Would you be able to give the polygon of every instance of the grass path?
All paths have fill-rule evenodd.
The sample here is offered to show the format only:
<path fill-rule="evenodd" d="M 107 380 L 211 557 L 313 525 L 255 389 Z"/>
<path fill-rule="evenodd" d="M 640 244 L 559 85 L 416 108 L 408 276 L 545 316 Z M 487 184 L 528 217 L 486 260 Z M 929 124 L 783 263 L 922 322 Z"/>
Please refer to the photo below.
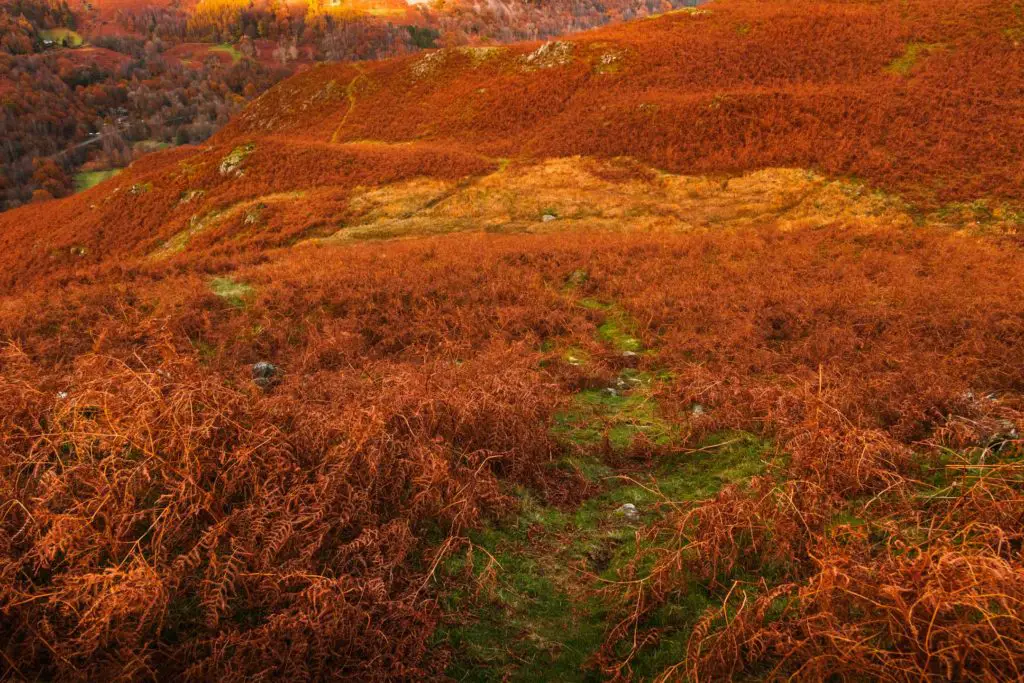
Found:
<path fill-rule="evenodd" d="M 347 110 L 334 132 L 330 140 L 333 144 L 338 142 L 343 128 L 356 106 L 356 100 L 355 89 L 358 83 L 362 79 L 368 79 L 364 69 L 358 63 L 352 63 L 353 68 L 359 73 L 350 81 L 346 87 L 346 95 L 349 105 Z"/>
<path fill-rule="evenodd" d="M 450 647 L 454 655 L 448 674 L 458 681 L 603 680 L 594 660 L 616 616 L 601 597 L 601 589 L 614 590 L 622 569 L 636 556 L 637 530 L 678 505 L 711 497 L 728 483 L 746 480 L 764 471 L 771 446 L 747 433 L 716 434 L 697 448 L 683 448 L 675 426 L 660 416 L 651 389 L 661 380 L 657 373 L 624 370 L 615 388 L 583 390 L 556 418 L 551 432 L 566 446 L 566 457 L 554 466 L 573 469 L 587 478 L 593 493 L 572 510 L 546 505 L 525 488 L 513 491 L 522 505 L 518 517 L 494 523 L 470 534 L 469 552 L 453 554 L 439 572 L 442 587 L 441 603 L 448 616 L 437 633 L 437 643 Z M 690 630 L 714 598 L 697 586 L 689 595 L 653 616 L 663 634 L 659 647 L 646 649 L 632 665 L 639 678 L 649 678 L 682 659 Z M 634 335 L 637 326 L 619 306 L 577 297 L 576 288 L 587 276 L 572 275 L 563 293 L 603 319 L 595 331 L 603 345 L 617 353 L 642 355 L 648 352 Z M 644 438 L 668 447 L 666 456 L 647 463 L 625 461 L 620 457 L 635 438 Z M 570 348 L 562 353 L 573 364 L 586 364 Z M 640 512 L 634 519 L 621 512 L 627 502 Z"/>

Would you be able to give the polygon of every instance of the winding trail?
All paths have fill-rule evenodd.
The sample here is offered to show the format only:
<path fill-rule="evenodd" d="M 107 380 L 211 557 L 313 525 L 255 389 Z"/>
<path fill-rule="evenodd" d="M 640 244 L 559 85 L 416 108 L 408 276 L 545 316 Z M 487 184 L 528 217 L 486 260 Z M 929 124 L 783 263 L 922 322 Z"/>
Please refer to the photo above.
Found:
<path fill-rule="evenodd" d="M 333 133 L 330 139 L 331 143 L 337 143 L 342 129 L 356 106 L 355 88 L 359 80 L 368 78 L 364 69 L 358 63 L 352 63 L 353 68 L 355 68 L 358 73 L 349 83 L 346 88 L 346 94 L 349 104 L 348 109 Z"/>

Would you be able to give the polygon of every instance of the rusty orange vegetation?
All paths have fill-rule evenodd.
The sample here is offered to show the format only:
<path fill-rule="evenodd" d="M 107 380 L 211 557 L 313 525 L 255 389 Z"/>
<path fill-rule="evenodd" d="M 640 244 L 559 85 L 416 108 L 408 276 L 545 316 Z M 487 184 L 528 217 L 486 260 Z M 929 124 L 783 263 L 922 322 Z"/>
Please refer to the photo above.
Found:
<path fill-rule="evenodd" d="M 571 506 L 586 488 L 577 474 L 555 466 L 567 448 L 547 428 L 577 390 L 615 376 L 626 361 L 592 341 L 604 315 L 579 300 L 613 301 L 637 323 L 645 370 L 667 373 L 655 397 L 665 418 L 685 429 L 688 446 L 726 428 L 771 438 L 781 458 L 761 477 L 671 510 L 637 533 L 637 559 L 605 593 L 614 617 L 593 663 L 607 678 L 630 678 L 636 654 L 659 640 L 647 617 L 699 585 L 718 601 L 695 626 L 685 655 L 663 679 L 718 680 L 740 676 L 909 680 L 1011 680 L 1024 674 L 1024 362 L 1024 252 L 1016 235 L 968 235 L 933 226 L 840 219 L 789 231 L 769 222 L 726 229 L 465 234 L 415 239 L 314 243 L 344 228 L 356 191 L 426 178 L 469 186 L 509 162 L 570 155 L 629 156 L 667 171 L 718 175 L 783 165 L 860 178 L 927 213 L 951 202 L 1024 202 L 1024 58 L 1019 4 L 1000 0 L 831 2 L 729 0 L 683 13 L 580 35 L 560 44 L 442 52 L 378 64 L 317 66 L 269 91 L 208 144 L 145 156 L 124 173 L 79 195 L 0 214 L 0 672 L 24 679 L 417 679 L 442 677 L 453 653 L 431 641 L 441 615 L 432 568 L 461 548 L 468 530 L 517 512 L 512 485 L 527 487 L 552 504 Z M 259 360 L 280 366 L 280 383 L 267 393 L 252 385 L 250 367 Z M 246 285 L 238 303 L 210 291 L 216 276 Z M 570 365 L 558 349 L 588 342 L 592 363 Z M 665 455 L 664 447 L 640 443 L 627 455 L 643 462 Z M 250 209 L 267 211 L 270 229 L 246 222 Z M 658 174 L 623 165 L 622 183 Z M 589 275 L 576 291 L 565 286 L 579 268 Z M 702 421 L 688 417 L 694 401 L 709 407 Z"/>

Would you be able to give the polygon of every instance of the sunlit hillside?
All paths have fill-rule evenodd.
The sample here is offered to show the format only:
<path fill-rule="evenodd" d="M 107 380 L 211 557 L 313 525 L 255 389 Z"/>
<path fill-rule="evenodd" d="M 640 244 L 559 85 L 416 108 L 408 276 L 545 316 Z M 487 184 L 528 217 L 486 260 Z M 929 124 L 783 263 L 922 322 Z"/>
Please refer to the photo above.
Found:
<path fill-rule="evenodd" d="M 0 671 L 11 679 L 337 680 L 1016 680 L 1024 669 L 1024 240 L 1024 118 L 1024 11 L 1005 0 L 721 0 L 696 8 L 549 41 L 430 50 L 387 61 L 317 65 L 271 88 L 205 143 L 155 152 L 79 194 L 0 213 Z"/>

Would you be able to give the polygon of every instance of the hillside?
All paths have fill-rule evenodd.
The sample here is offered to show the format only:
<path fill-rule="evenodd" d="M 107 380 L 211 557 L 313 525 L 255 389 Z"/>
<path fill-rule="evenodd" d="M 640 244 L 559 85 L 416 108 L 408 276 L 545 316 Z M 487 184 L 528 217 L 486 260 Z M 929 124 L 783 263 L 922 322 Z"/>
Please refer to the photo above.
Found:
<path fill-rule="evenodd" d="M 431 51 L 388 61 L 314 66 L 266 91 L 205 144 L 152 153 L 83 193 L 0 213 L 0 672 L 13 679 L 205 679 L 710 680 L 742 679 L 1015 680 L 1024 670 L 1024 241 L 1024 47 L 1024 5 L 1002 0 L 718 0 L 702 7 L 546 42 Z"/>
<path fill-rule="evenodd" d="M 403 0 L 300 0 L 295 2 L 234 0 L 162 3 L 143 0 L 0 0 L 0 126 L 8 143 L 0 147 L 0 211 L 71 194 L 99 172 L 118 171 L 151 149 L 204 142 L 247 103 L 278 81 L 317 62 L 344 62 L 389 58 L 443 46 L 492 45 L 556 36 L 697 4 L 698 0 L 494 0 L 484 4 L 465 0 L 409 5 Z"/>

